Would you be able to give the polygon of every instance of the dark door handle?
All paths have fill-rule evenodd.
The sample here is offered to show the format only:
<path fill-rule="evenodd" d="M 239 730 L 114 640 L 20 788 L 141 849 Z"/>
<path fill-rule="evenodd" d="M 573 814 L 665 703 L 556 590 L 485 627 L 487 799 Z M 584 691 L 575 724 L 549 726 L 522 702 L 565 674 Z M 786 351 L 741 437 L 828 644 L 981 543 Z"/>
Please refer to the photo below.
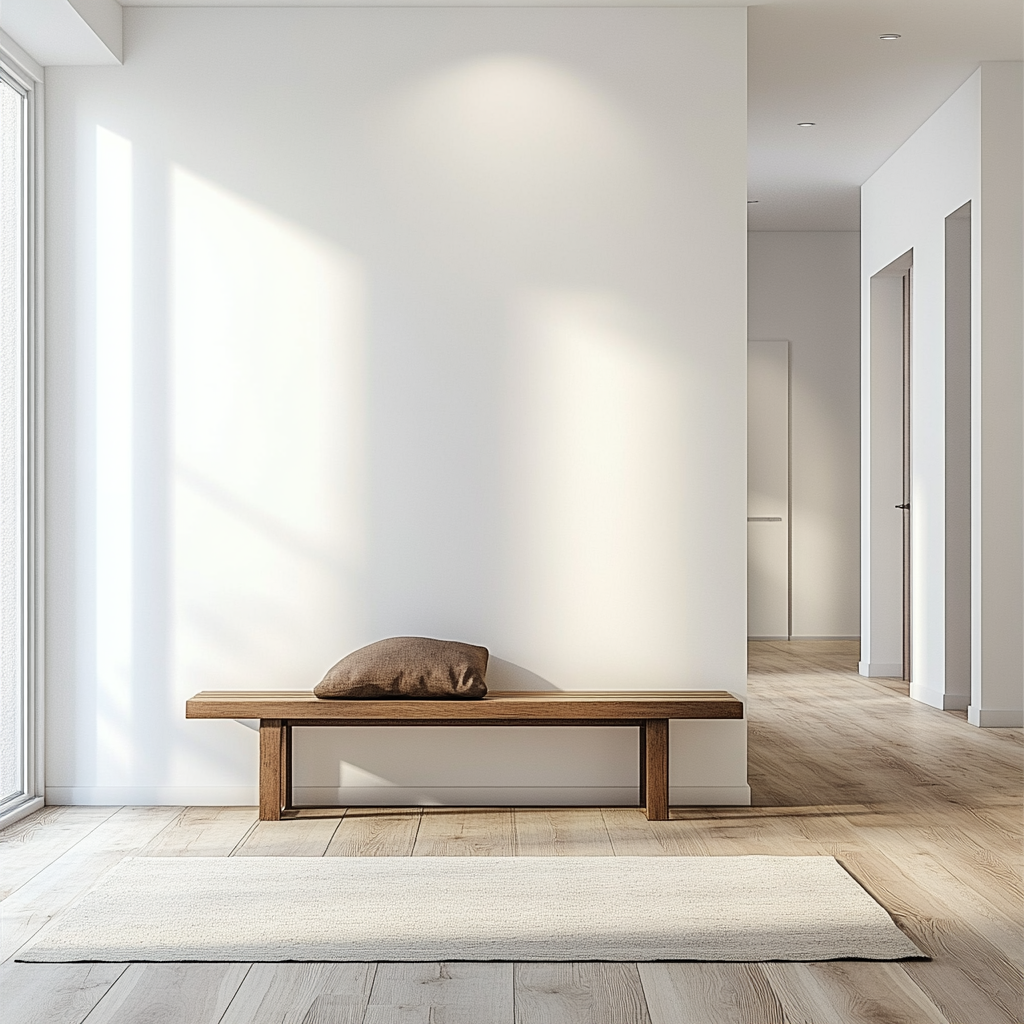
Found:
<path fill-rule="evenodd" d="M 906 510 L 910 510 L 910 506 L 909 502 L 904 504 L 898 504 L 894 506 L 897 509 Z"/>

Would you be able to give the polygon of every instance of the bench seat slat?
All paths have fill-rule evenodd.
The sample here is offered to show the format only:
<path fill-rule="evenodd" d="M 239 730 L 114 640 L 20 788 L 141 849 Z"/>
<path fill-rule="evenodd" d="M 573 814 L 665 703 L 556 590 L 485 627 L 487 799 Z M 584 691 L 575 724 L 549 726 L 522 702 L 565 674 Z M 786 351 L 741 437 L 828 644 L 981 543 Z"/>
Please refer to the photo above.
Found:
<path fill-rule="evenodd" d="M 203 691 L 186 702 L 186 718 L 237 718 L 284 719 L 341 723 L 348 721 L 401 723 L 495 722 L 503 720 L 520 724 L 525 721 L 560 720 L 565 722 L 599 720 L 612 724 L 618 721 L 631 724 L 648 719 L 743 719 L 743 702 L 727 691 L 570 692 L 562 691 L 493 691 L 480 700 L 322 700 L 307 691 Z"/>

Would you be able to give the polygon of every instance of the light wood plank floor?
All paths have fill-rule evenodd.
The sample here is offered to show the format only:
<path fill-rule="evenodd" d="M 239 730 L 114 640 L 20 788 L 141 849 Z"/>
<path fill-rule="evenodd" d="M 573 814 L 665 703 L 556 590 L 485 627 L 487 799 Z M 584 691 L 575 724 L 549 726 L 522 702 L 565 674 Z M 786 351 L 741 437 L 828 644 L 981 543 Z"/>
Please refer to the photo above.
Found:
<path fill-rule="evenodd" d="M 135 1024 L 577 1024 L 859 1024 L 865 1022 L 1008 1024 L 1022 1020 L 1022 730 L 976 730 L 960 717 L 911 702 L 899 680 L 867 680 L 856 676 L 857 645 L 846 641 L 751 644 L 750 773 L 754 807 L 674 810 L 670 822 L 648 822 L 638 809 L 353 809 L 342 815 L 291 822 L 257 822 L 254 808 L 116 808 L 48 807 L 0 833 L 3 913 L 0 997 L 5 1024 Z M 28 965 L 9 959 L 37 930 L 125 855 L 188 856 L 732 855 L 749 853 L 834 855 L 878 898 L 933 960 L 925 963 L 712 964 L 226 964 Z"/>

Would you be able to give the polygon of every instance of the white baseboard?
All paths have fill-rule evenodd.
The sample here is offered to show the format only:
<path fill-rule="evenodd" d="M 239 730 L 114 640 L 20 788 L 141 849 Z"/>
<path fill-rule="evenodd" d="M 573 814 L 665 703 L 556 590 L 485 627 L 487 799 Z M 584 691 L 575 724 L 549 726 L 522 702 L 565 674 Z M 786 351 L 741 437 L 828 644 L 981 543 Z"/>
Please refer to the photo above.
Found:
<path fill-rule="evenodd" d="M 983 728 L 1019 728 L 1024 727 L 1024 709 L 996 709 L 976 708 L 973 704 L 967 708 L 969 724 Z"/>
<path fill-rule="evenodd" d="M 208 787 L 192 786 L 66 787 L 46 787 L 46 803 L 53 805 L 81 805 L 104 806 L 134 805 L 139 806 L 249 806 L 258 804 L 258 788 L 254 786 L 216 786 Z"/>
<path fill-rule="evenodd" d="M 437 787 L 411 788 L 389 787 L 295 787 L 295 802 L 297 806 L 349 805 L 358 806 L 636 806 L 638 798 L 637 787 Z M 751 803 L 749 786 L 718 787 L 670 786 L 669 801 L 674 806 L 747 806 Z"/>
<path fill-rule="evenodd" d="M 797 641 L 860 641 L 861 637 L 858 635 L 793 635 L 790 639 Z"/>
<path fill-rule="evenodd" d="M 748 636 L 748 641 L 858 641 L 862 638 L 858 635 L 777 635 L 779 636 Z"/>
<path fill-rule="evenodd" d="M 669 798 L 672 805 L 679 806 L 751 806 L 751 793 L 749 785 L 733 786 L 699 787 L 670 786 Z"/>
<path fill-rule="evenodd" d="M 903 671 L 903 667 L 902 663 L 872 663 L 861 661 L 858 664 L 858 671 L 861 676 L 870 677 L 881 677 L 898 678 L 902 677 Z"/>
<path fill-rule="evenodd" d="M 293 795 L 297 806 L 631 806 L 637 805 L 638 792 L 635 787 L 307 787 L 297 786 Z M 251 806 L 258 803 L 257 787 L 50 787 L 46 792 L 47 804 L 94 805 Z M 751 801 L 749 785 L 705 787 L 670 786 L 670 803 L 675 806 L 749 806 Z"/>
<path fill-rule="evenodd" d="M 295 786 L 294 795 L 295 806 L 461 806 L 465 807 L 508 806 L 615 806 L 636 804 L 638 790 L 634 787 L 414 787 L 347 786 L 343 787 Z"/>
<path fill-rule="evenodd" d="M 942 691 L 926 687 L 919 684 L 911 683 L 909 694 L 911 698 L 941 710 L 967 710 L 970 700 L 969 695 L 946 694 Z"/>

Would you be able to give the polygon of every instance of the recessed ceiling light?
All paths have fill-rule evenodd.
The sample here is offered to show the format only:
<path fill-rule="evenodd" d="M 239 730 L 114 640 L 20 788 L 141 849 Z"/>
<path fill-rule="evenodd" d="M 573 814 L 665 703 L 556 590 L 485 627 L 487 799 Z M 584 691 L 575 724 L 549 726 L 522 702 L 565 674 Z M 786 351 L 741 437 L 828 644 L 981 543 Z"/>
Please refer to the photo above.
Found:
<path fill-rule="evenodd" d="M 816 126 L 816 122 L 800 122 L 796 126 L 803 128 L 813 127 Z"/>
<path fill-rule="evenodd" d="M 879 36 L 879 39 L 883 41 L 894 41 L 900 39 L 902 35 L 895 33 L 887 33 Z"/>

